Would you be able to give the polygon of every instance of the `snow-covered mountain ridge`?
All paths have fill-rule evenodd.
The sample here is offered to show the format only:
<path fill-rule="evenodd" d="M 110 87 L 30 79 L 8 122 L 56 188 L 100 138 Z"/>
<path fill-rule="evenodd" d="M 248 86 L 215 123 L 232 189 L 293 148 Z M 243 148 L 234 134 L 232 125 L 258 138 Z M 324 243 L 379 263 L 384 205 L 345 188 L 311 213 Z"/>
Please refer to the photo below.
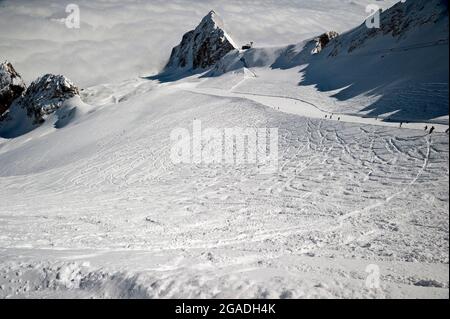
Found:
<path fill-rule="evenodd" d="M 27 89 L 20 76 L 14 69 L 10 63 L 7 63 L 8 69 L 14 71 L 11 76 L 10 85 L 8 81 L 2 81 L 6 84 L 1 92 L 7 92 L 1 96 L 6 96 L 8 103 L 0 116 L 0 137 L 16 137 L 25 134 L 41 125 L 49 115 L 54 113 L 63 107 L 65 102 L 75 97 L 79 97 L 79 89 L 68 79 L 62 75 L 47 74 L 33 81 Z M 68 116 L 60 114 L 64 119 Z M 7 80 L 9 77 L 1 77 Z"/>
<path fill-rule="evenodd" d="M 381 13 L 380 28 L 369 29 L 365 24 L 338 36 L 332 32 L 333 36 L 324 41 L 325 46 L 317 49 L 320 44 L 320 38 L 327 34 L 297 44 L 276 48 L 256 48 L 244 51 L 233 51 L 219 61 L 206 76 L 217 77 L 229 72 L 245 74 L 242 70 L 251 70 L 253 80 L 238 83 L 232 88 L 236 91 L 265 94 L 268 85 L 275 86 L 279 79 L 277 70 L 297 70 L 298 75 L 293 72 L 283 77 L 283 86 L 278 94 L 286 97 L 306 100 L 322 109 L 337 113 L 355 114 L 399 122 L 431 121 L 448 125 L 448 59 L 448 3 L 442 0 L 424 1 L 420 0 L 397 4 Z"/>

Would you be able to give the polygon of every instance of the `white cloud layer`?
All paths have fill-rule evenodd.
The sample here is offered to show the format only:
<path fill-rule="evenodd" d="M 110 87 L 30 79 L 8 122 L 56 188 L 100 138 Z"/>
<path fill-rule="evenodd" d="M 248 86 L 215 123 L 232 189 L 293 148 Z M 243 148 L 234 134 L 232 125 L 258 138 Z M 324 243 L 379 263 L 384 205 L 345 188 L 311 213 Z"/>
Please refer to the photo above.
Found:
<path fill-rule="evenodd" d="M 366 15 L 365 8 L 368 3 L 375 3 L 384 7 L 390 6 L 397 1 L 355 0 L 201 0 L 77 0 L 72 3 L 79 5 L 81 12 L 81 29 L 69 29 L 60 21 L 68 15 L 65 11 L 67 2 L 55 0 L 0 0 L 0 60 L 10 60 L 28 83 L 44 73 L 54 73 L 66 75 L 79 85 L 84 87 L 101 83 L 112 82 L 157 72 L 167 61 L 172 47 L 180 42 L 182 34 L 196 26 L 200 20 L 209 10 L 214 9 L 223 17 L 228 32 L 239 45 L 252 40 L 258 46 L 272 46 L 296 43 L 325 31 L 332 30 L 341 32 L 351 28 L 362 22 Z"/>

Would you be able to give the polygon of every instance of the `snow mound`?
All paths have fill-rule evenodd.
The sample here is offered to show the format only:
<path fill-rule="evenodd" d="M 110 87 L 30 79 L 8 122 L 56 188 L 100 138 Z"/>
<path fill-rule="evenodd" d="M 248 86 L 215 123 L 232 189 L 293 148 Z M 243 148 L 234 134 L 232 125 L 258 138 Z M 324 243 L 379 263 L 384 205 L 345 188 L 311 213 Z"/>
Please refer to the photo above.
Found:
<path fill-rule="evenodd" d="M 26 90 L 26 86 L 20 75 L 16 71 L 10 62 L 0 63 L 0 116 L 8 110 L 14 100 L 21 96 L 24 91 Z"/>
<path fill-rule="evenodd" d="M 207 73 L 206 76 L 218 76 L 232 71 L 247 72 L 250 68 L 267 67 L 274 63 L 278 59 L 284 48 L 254 48 L 247 50 L 235 50 L 230 52 L 219 61 L 210 72 Z"/>
<path fill-rule="evenodd" d="M 182 69 L 187 70 L 205 69 L 212 66 L 229 52 L 237 49 L 237 46 L 224 29 L 224 24 L 220 17 L 212 10 L 202 20 L 195 30 L 190 31 L 183 36 L 181 43 L 172 50 L 171 56 L 169 61 L 165 68 L 165 71 L 170 71 Z"/>

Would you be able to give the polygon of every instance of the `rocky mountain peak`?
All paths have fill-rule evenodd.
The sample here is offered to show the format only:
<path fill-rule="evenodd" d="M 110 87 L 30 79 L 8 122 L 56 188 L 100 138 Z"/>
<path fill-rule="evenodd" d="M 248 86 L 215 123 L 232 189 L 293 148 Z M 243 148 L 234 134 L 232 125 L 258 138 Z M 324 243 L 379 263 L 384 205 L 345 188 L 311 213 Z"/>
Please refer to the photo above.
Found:
<path fill-rule="evenodd" d="M 217 27 L 223 29 L 224 25 L 223 21 L 219 15 L 213 10 L 211 10 L 202 20 L 197 28 L 198 29 L 202 29 L 208 27 L 216 28 Z"/>
<path fill-rule="evenodd" d="M 36 122 L 41 122 L 44 116 L 52 113 L 61 107 L 64 101 L 77 95 L 79 95 L 79 89 L 68 79 L 65 76 L 61 75 L 46 74 L 33 82 L 28 88 L 23 98 L 20 102 L 22 107 L 26 109 L 28 117 L 32 118 Z"/>
<path fill-rule="evenodd" d="M 214 11 L 210 11 L 201 21 L 195 29 L 188 32 L 184 35 L 180 44 L 173 48 L 169 61 L 165 68 L 165 71 L 192 70 L 209 68 L 216 64 L 219 60 L 229 52 L 238 48 L 238 47 L 224 29 L 224 23 L 218 14 Z"/>
<path fill-rule="evenodd" d="M 14 100 L 20 97 L 25 90 L 26 86 L 20 75 L 16 71 L 10 62 L 0 63 L 0 116 L 8 110 Z"/>
<path fill-rule="evenodd" d="M 46 74 L 32 82 L 25 92 L 10 105 L 9 109 L 0 116 L 0 137 L 12 138 L 22 135 L 32 130 L 45 121 L 48 115 L 62 111 L 57 114 L 58 121 L 55 123 L 55 127 L 61 127 L 68 123 L 73 113 L 67 113 L 67 106 L 73 105 L 68 100 L 78 96 L 79 98 L 79 89 L 68 79 L 62 75 Z M 76 99 L 73 101 L 80 101 Z"/>

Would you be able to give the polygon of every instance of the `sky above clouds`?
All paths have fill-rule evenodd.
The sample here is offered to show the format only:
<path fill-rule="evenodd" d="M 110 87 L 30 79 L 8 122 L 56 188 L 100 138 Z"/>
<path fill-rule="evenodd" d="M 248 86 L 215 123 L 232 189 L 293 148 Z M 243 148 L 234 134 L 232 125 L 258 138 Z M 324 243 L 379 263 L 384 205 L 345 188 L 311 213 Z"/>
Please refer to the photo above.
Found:
<path fill-rule="evenodd" d="M 163 67 L 169 57 L 172 47 L 179 43 L 183 34 L 196 26 L 204 15 L 213 9 L 223 17 L 227 31 L 239 45 L 253 40 L 256 46 L 278 46 L 296 43 L 326 31 L 333 30 L 342 32 L 361 24 L 367 15 L 365 9 L 368 4 L 376 4 L 385 8 L 395 4 L 395 0 L 210 0 L 74 0 L 70 1 L 50 0 L 0 0 L 0 60 L 9 60 L 28 83 L 37 77 L 46 73 L 64 74 L 82 87 L 122 80 L 156 73 Z M 79 29 L 68 29 L 62 21 L 69 14 L 64 11 L 69 3 L 79 5 L 82 25 Z"/>

